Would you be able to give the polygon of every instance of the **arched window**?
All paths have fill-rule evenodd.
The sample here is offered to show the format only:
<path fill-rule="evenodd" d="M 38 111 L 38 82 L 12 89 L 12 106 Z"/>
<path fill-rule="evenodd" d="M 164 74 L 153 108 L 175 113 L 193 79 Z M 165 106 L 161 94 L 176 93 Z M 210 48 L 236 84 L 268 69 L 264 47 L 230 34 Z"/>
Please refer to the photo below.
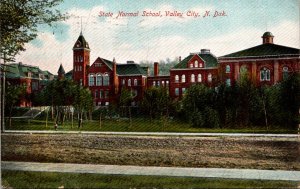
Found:
<path fill-rule="evenodd" d="M 284 80 L 288 78 L 289 74 L 289 68 L 286 66 L 285 65 L 282 69 L 283 79 Z"/>
<path fill-rule="evenodd" d="M 109 76 L 106 72 L 103 77 L 103 86 L 108 86 L 109 84 Z"/>
<path fill-rule="evenodd" d="M 122 85 L 125 85 L 126 83 L 125 79 L 122 79 Z"/>
<path fill-rule="evenodd" d="M 131 79 L 128 79 L 128 86 L 131 86 Z"/>
<path fill-rule="evenodd" d="M 179 81 L 179 76 L 177 74 L 175 77 L 175 82 L 178 83 Z"/>
<path fill-rule="evenodd" d="M 96 86 L 102 86 L 102 75 L 101 74 L 97 74 L 96 79 Z"/>
<path fill-rule="evenodd" d="M 200 74 L 198 74 L 198 82 L 202 82 L 202 75 Z"/>
<path fill-rule="evenodd" d="M 94 86 L 94 81 L 95 79 L 93 74 L 89 74 L 89 86 Z"/>
<path fill-rule="evenodd" d="M 198 66 L 198 62 L 199 61 L 195 60 L 194 65 L 195 68 L 199 67 Z"/>
<path fill-rule="evenodd" d="M 165 86 L 165 81 L 162 81 L 162 86 Z"/>
<path fill-rule="evenodd" d="M 185 83 L 186 82 L 186 78 L 184 74 L 183 73 L 181 80 L 182 83 Z"/>
<path fill-rule="evenodd" d="M 195 75 L 193 73 L 191 76 L 191 82 L 195 82 Z"/>
<path fill-rule="evenodd" d="M 194 67 L 193 63 L 190 63 L 190 68 L 193 68 Z"/>
<path fill-rule="evenodd" d="M 203 63 L 199 63 L 199 67 L 202 68 L 203 67 Z"/>
<path fill-rule="evenodd" d="M 270 70 L 268 68 L 264 67 L 260 70 L 260 80 L 263 81 L 270 81 Z"/>
<path fill-rule="evenodd" d="M 212 82 L 212 74 L 210 72 L 208 75 L 208 79 L 207 77 L 208 81 L 208 82 Z"/>
<path fill-rule="evenodd" d="M 156 82 L 154 80 L 153 82 L 153 86 L 156 86 Z"/>
<path fill-rule="evenodd" d="M 138 83 L 137 79 L 134 79 L 134 86 L 137 86 L 138 84 Z"/>
<path fill-rule="evenodd" d="M 230 65 L 226 65 L 226 73 L 230 73 L 231 72 Z"/>

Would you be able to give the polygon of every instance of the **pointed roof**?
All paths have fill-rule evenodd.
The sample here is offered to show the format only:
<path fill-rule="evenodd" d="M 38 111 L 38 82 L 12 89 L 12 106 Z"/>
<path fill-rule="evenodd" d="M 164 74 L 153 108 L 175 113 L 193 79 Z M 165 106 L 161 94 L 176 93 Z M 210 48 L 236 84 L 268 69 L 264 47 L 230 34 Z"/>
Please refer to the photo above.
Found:
<path fill-rule="evenodd" d="M 86 41 L 82 33 L 83 32 L 81 32 L 73 47 L 73 51 L 75 49 L 85 49 L 90 50 L 88 42 Z"/>
<path fill-rule="evenodd" d="M 295 55 L 299 56 L 300 54 L 300 49 L 293 48 L 279 45 L 268 43 L 264 44 L 262 44 L 254 47 L 243 50 L 229 54 L 225 55 L 219 58 L 230 58 L 253 57 L 270 56 L 274 57 L 275 56 L 291 56 Z"/>
<path fill-rule="evenodd" d="M 65 71 L 61 63 L 57 73 L 60 74 L 65 74 Z"/>
<path fill-rule="evenodd" d="M 218 65 L 218 61 L 216 57 L 212 54 L 210 52 L 208 53 L 203 53 L 191 54 L 185 58 L 180 62 L 176 65 L 175 65 L 173 69 L 177 69 L 188 68 L 188 63 L 192 57 L 195 57 L 193 56 L 197 55 L 203 60 L 205 64 L 205 68 L 217 67 Z"/>

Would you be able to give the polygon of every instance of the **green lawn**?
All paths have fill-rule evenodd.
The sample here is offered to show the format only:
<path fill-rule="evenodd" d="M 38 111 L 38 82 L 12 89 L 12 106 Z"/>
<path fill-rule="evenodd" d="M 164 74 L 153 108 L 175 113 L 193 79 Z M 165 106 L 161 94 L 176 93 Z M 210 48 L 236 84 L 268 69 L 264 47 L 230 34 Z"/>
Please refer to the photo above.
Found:
<path fill-rule="evenodd" d="M 83 127 L 79 129 L 77 120 L 73 121 L 73 126 L 71 121 L 66 121 L 63 125 L 59 125 L 58 130 L 67 131 L 76 131 L 80 130 L 89 131 L 116 131 L 123 132 L 127 131 L 138 132 L 211 132 L 216 133 L 220 132 L 229 133 L 296 133 L 296 131 L 271 127 L 268 131 L 264 128 L 253 127 L 247 128 L 234 129 L 230 128 L 219 129 L 199 128 L 193 128 L 189 123 L 172 120 L 164 123 L 160 120 L 153 120 L 152 123 L 149 119 L 139 118 L 133 118 L 131 124 L 128 119 L 113 120 L 107 119 L 103 120 L 100 127 L 99 121 L 94 120 L 90 121 L 83 121 Z M 32 120 L 28 121 L 16 120 L 12 120 L 12 125 L 10 128 L 6 123 L 6 129 L 9 130 L 54 130 L 54 121 L 48 121 L 47 126 L 45 120 Z"/>
<path fill-rule="evenodd" d="M 299 183 L 295 182 L 281 181 L 270 181 L 248 180 L 221 179 L 211 178 L 199 178 L 177 177 L 144 176 L 131 176 L 111 175 L 89 174 L 60 173 L 38 172 L 8 171 L 2 171 L 2 185 L 6 187 L 21 188 L 57 188 L 61 186 L 65 188 L 140 188 L 144 187 L 149 188 L 259 188 L 285 188 L 290 187 L 294 188 L 298 186 Z"/>

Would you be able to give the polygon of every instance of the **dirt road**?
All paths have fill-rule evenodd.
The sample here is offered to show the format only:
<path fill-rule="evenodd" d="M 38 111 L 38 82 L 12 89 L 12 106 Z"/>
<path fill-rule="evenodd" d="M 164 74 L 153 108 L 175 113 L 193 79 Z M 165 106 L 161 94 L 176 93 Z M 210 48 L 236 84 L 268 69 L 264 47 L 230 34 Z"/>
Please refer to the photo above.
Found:
<path fill-rule="evenodd" d="M 300 170 L 300 141 L 296 139 L 243 137 L 155 137 L 121 136 L 92 135 L 74 134 L 3 134 L 1 138 L 2 146 L 2 160 L 7 161 L 57 162 L 74 163 L 108 164 L 125 165 L 158 166 L 198 167 L 231 168 L 277 169 L 286 170 Z"/>

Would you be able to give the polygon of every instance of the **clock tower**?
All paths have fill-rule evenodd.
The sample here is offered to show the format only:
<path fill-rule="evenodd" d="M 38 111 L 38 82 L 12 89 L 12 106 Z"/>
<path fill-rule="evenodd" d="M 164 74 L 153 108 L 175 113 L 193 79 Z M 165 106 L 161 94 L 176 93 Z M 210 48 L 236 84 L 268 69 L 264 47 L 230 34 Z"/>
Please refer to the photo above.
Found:
<path fill-rule="evenodd" d="M 74 81 L 79 84 L 83 86 L 87 86 L 87 81 L 88 77 L 87 70 L 90 64 L 90 50 L 88 42 L 85 39 L 81 31 L 80 35 L 75 43 L 75 44 L 73 47 L 73 72 L 72 76 Z"/>

